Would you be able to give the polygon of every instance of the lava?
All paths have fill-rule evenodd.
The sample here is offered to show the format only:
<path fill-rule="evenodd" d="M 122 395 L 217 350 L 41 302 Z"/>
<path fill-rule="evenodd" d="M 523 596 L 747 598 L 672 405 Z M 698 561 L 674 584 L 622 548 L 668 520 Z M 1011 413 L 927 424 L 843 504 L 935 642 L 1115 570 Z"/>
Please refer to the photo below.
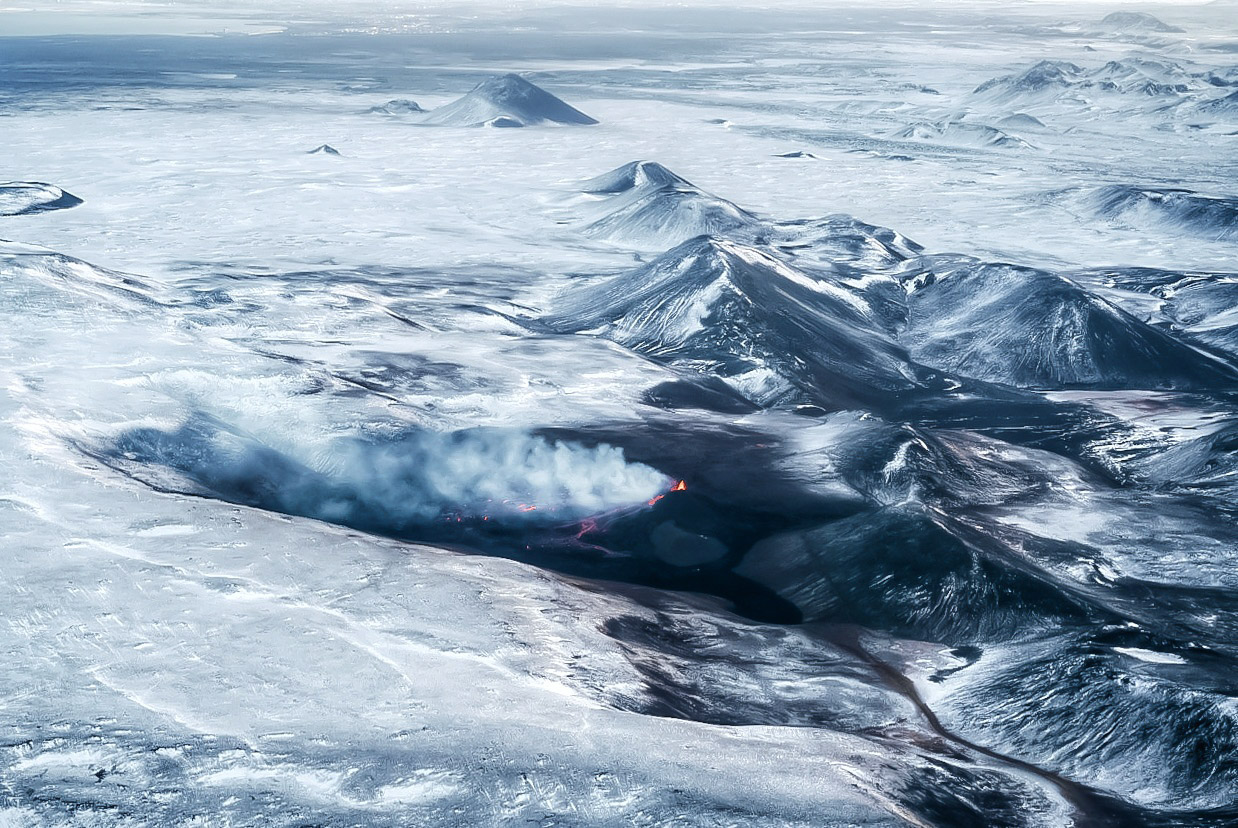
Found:
<path fill-rule="evenodd" d="M 668 492 L 686 491 L 686 480 L 680 479 Z M 665 497 L 666 493 L 656 496 L 648 502 L 648 505 L 653 506 Z"/>

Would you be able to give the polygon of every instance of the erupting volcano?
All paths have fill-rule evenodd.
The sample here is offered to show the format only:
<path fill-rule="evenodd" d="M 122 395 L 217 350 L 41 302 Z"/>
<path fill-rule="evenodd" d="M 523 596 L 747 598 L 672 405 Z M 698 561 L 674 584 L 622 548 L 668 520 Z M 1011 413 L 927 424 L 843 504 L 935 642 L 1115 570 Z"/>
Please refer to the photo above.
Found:
<path fill-rule="evenodd" d="M 1238 51 L 1232 0 L 1102 16 L 1082 4 L 838 3 L 413 3 L 161 3 L 28 0 L 0 21 L 0 271 L 0 828 L 543 826 L 719 828 L 1234 828 L 1238 818 Z"/>
<path fill-rule="evenodd" d="M 680 480 L 669 490 L 672 492 L 685 491 L 687 487 L 685 480 Z M 648 505 L 653 506 L 664 498 L 668 492 L 656 496 L 648 502 Z"/>

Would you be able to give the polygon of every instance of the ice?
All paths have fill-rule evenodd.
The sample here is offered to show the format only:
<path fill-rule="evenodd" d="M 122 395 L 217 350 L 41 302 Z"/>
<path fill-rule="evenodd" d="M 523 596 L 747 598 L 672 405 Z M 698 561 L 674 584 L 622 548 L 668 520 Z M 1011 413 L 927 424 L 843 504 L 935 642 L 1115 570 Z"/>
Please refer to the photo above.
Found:
<path fill-rule="evenodd" d="M 1161 653 L 1135 647 L 1114 647 L 1114 651 L 1149 663 L 1162 664 L 1183 664 L 1188 663 L 1182 657 L 1171 653 Z"/>

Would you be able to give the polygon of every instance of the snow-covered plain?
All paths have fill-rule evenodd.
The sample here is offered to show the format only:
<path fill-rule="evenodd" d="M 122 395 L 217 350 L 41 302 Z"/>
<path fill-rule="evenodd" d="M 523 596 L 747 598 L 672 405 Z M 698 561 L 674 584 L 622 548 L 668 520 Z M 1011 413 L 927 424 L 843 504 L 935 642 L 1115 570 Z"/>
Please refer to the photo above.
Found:
<path fill-rule="evenodd" d="M 84 4 L 0 12 L 0 762 L 0 825 L 1234 825 L 1238 779 L 1238 511 L 1238 21 L 1230 7 L 1050 7 L 690 9 L 293 9 L 220 3 L 211 9 Z"/>

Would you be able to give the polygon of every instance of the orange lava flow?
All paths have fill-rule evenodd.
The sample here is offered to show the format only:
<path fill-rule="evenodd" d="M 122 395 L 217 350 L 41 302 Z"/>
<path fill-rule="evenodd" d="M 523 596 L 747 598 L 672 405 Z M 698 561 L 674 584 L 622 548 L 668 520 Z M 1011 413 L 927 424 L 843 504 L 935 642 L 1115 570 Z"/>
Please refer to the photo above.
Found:
<path fill-rule="evenodd" d="M 681 491 L 685 491 L 687 487 L 685 481 L 681 479 L 669 490 L 670 492 Z M 665 493 L 656 496 L 648 502 L 648 505 L 653 506 L 665 497 Z"/>

